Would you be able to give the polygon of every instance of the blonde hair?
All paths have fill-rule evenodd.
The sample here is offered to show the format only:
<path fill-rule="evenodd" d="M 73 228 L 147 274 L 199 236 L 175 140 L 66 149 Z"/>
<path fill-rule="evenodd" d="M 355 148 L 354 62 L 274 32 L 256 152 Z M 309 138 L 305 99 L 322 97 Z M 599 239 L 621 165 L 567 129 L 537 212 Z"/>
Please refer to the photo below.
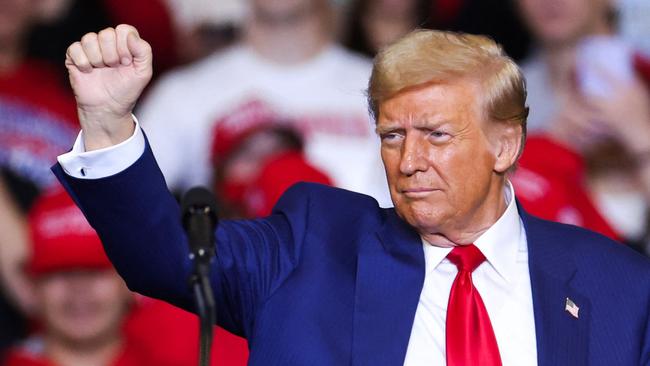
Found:
<path fill-rule="evenodd" d="M 395 43 L 380 51 L 375 58 L 367 92 L 370 113 L 376 119 L 379 115 L 379 108 L 382 103 L 401 91 L 433 82 L 446 82 L 459 78 L 474 78 L 481 82 L 483 108 L 489 118 L 498 121 L 518 123 L 522 129 L 522 151 L 525 139 L 528 110 L 525 104 L 526 100 L 526 89 L 525 80 L 518 66 L 494 40 L 484 36 L 443 31 L 423 30 L 415 30 Z"/>

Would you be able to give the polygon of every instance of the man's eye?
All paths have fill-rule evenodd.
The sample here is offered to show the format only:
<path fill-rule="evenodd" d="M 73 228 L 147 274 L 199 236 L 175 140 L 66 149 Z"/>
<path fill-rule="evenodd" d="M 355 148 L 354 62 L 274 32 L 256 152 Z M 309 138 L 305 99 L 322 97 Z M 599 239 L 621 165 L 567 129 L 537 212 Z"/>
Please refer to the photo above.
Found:
<path fill-rule="evenodd" d="M 400 134 L 396 133 L 383 133 L 385 134 L 381 134 L 381 139 L 385 141 L 397 140 L 400 136 Z"/>
<path fill-rule="evenodd" d="M 450 136 L 451 135 L 446 132 L 438 130 L 430 132 L 430 137 L 436 140 L 443 140 L 449 138 Z"/>

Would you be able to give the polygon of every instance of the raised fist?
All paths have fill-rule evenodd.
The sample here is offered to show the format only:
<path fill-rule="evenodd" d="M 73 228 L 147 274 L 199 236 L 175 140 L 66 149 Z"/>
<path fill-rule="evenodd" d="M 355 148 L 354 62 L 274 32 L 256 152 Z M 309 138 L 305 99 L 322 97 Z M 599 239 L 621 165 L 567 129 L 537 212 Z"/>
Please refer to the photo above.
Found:
<path fill-rule="evenodd" d="M 83 36 L 81 40 L 72 44 L 67 50 L 65 63 L 69 73 L 70 82 L 76 98 L 79 117 L 83 131 L 87 151 L 114 145 L 127 139 L 132 134 L 134 126 L 131 115 L 135 103 L 152 76 L 152 51 L 150 45 L 140 37 L 136 29 L 129 25 L 119 25 L 115 28 L 106 28 L 98 33 L 89 33 Z"/>

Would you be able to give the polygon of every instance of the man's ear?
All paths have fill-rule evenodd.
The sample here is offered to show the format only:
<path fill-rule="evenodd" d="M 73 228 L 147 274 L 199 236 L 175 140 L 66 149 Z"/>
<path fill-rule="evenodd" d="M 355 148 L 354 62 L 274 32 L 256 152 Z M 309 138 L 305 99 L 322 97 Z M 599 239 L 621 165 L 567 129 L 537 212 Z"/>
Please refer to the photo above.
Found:
<path fill-rule="evenodd" d="M 493 125 L 491 127 L 492 132 L 490 137 L 493 145 L 495 157 L 494 171 L 501 174 L 507 172 L 516 162 L 519 156 L 519 153 L 522 147 L 522 136 L 523 132 L 522 127 L 520 124 L 513 121 L 492 121 Z"/>

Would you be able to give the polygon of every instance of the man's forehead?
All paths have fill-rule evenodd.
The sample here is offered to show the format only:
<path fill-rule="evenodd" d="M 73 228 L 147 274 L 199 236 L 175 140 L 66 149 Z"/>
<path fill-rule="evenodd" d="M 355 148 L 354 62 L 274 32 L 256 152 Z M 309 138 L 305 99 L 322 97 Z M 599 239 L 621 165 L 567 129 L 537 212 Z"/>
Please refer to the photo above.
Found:
<path fill-rule="evenodd" d="M 379 105 L 379 112 L 377 120 L 378 125 L 416 120 L 437 123 L 447 120 L 451 115 L 481 112 L 481 99 L 479 83 L 464 79 L 456 79 L 452 81 L 431 83 L 403 90 L 389 98 Z"/>
<path fill-rule="evenodd" d="M 376 130 L 379 132 L 390 129 L 411 127 L 418 128 L 426 127 L 431 128 L 452 122 L 452 119 L 448 115 L 439 113 L 427 112 L 425 113 L 407 113 L 400 115 L 388 116 L 378 119 L 376 126 Z"/>

